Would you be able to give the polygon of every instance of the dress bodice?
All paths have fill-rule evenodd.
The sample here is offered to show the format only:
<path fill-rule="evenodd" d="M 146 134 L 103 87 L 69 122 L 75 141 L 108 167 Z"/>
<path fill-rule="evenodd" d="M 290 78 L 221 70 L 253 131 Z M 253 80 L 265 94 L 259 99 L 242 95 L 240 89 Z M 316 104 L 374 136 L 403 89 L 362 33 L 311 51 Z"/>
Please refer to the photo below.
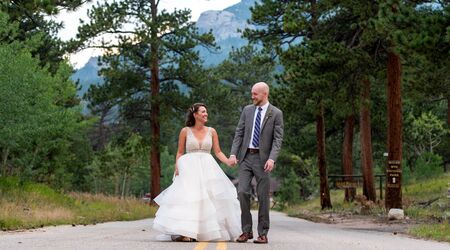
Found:
<path fill-rule="evenodd" d="M 210 153 L 212 146 L 212 141 L 211 128 L 209 127 L 207 128 L 207 132 L 205 136 L 202 141 L 198 140 L 195 136 L 191 128 L 187 127 L 186 148 L 186 152 L 188 153 L 199 152 Z"/>

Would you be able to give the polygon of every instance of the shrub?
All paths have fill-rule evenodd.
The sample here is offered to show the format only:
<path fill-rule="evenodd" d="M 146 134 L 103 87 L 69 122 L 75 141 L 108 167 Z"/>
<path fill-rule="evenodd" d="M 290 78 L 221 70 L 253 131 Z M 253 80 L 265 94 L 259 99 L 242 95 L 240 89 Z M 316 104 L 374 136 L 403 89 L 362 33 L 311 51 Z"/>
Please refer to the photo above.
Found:
<path fill-rule="evenodd" d="M 414 175 L 418 180 L 432 178 L 430 177 L 435 177 L 440 175 L 443 174 L 443 161 L 441 156 L 429 152 L 425 152 L 419 156 L 415 164 L 415 168 Z"/>

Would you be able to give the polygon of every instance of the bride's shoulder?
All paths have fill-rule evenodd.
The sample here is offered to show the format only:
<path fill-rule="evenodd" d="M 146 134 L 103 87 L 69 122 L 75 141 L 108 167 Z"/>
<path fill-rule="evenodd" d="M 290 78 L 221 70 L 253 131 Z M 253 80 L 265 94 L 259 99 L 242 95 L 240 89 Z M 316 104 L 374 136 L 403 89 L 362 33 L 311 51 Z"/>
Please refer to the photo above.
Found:
<path fill-rule="evenodd" d="M 180 130 L 180 134 L 187 134 L 187 133 L 189 129 L 189 127 L 184 127 Z"/>
<path fill-rule="evenodd" d="M 208 127 L 209 131 L 214 134 L 215 133 L 217 133 L 215 129 L 212 127 Z"/>

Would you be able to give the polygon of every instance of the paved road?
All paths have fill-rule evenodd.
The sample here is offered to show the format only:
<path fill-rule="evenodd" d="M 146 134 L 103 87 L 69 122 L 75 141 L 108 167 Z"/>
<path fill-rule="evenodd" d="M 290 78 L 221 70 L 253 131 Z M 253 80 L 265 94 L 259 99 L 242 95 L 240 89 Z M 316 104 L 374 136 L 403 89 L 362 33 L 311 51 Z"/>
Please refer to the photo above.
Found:
<path fill-rule="evenodd" d="M 59 250 L 64 249 L 124 249 L 167 250 L 172 249 L 191 250 L 212 249 L 221 250 L 251 250 L 268 249 L 285 250 L 299 249 L 306 250 L 337 249 L 348 250 L 359 249 L 364 250 L 371 249 L 420 250 L 427 249 L 438 250 L 443 249 L 450 250 L 450 243 L 443 243 L 414 239 L 398 234 L 360 230 L 344 229 L 325 224 L 319 224 L 285 216 L 284 214 L 271 211 L 271 230 L 269 234 L 269 245 L 257 245 L 250 242 L 246 243 L 224 242 L 211 242 L 183 243 L 162 241 L 159 234 L 151 229 L 152 219 L 127 222 L 114 222 L 85 226 L 68 226 L 48 227 L 36 230 L 20 232 L 0 232 L 0 250 L 19 249 Z"/>

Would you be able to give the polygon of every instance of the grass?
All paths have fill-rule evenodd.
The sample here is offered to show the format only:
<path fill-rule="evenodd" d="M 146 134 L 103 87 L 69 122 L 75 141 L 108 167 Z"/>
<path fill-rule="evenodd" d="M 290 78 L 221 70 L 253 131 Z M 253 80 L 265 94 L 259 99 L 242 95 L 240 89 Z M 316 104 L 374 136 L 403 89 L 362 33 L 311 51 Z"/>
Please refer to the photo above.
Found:
<path fill-rule="evenodd" d="M 409 218 L 410 223 L 419 225 L 409 228 L 408 233 L 417 237 L 450 242 L 450 198 L 447 197 L 447 189 L 450 182 L 450 172 L 439 177 L 403 185 L 402 194 L 402 202 L 405 215 Z M 330 190 L 330 196 L 333 207 L 332 209 L 321 210 L 320 201 L 318 197 L 301 203 L 289 206 L 284 210 L 288 215 L 320 222 L 330 222 L 327 218 L 330 214 L 342 217 L 361 216 L 369 218 L 376 218 L 381 219 L 387 222 L 386 213 L 383 200 L 376 203 L 368 202 L 359 195 L 357 201 L 349 203 L 343 201 L 344 197 L 344 190 Z M 356 194 L 362 194 L 362 190 L 358 189 Z M 377 190 L 377 198 L 379 198 L 379 190 Z"/>
<path fill-rule="evenodd" d="M 376 214 L 385 213 L 381 203 L 376 204 L 372 204 L 369 211 L 362 212 L 362 206 L 361 202 L 344 202 L 344 190 L 330 190 L 330 194 L 331 202 L 333 207 L 329 209 L 322 210 L 321 207 L 319 198 L 315 198 L 293 205 L 287 207 L 284 211 L 290 216 L 306 218 L 317 221 L 322 221 L 321 216 L 334 213 L 339 214 L 353 215 L 358 214 Z M 362 190 L 357 188 L 357 194 L 361 194 Z M 361 196 L 357 196 L 357 198 Z"/>
<path fill-rule="evenodd" d="M 71 224 L 93 224 L 101 222 L 121 220 L 132 220 L 153 217 L 157 208 L 148 206 L 138 199 L 134 198 L 118 199 L 120 198 L 103 195 L 97 195 L 82 193 L 61 193 L 54 190 L 45 185 L 32 183 L 25 183 L 21 185 L 17 179 L 13 178 L 0 178 L 0 229 L 5 230 L 28 229 L 52 225 Z"/>
<path fill-rule="evenodd" d="M 445 223 L 433 224 L 426 224 L 415 227 L 410 230 L 410 234 L 417 237 L 431 239 L 435 240 L 442 241 L 450 242 L 450 226 L 449 222 L 443 222 Z"/>

